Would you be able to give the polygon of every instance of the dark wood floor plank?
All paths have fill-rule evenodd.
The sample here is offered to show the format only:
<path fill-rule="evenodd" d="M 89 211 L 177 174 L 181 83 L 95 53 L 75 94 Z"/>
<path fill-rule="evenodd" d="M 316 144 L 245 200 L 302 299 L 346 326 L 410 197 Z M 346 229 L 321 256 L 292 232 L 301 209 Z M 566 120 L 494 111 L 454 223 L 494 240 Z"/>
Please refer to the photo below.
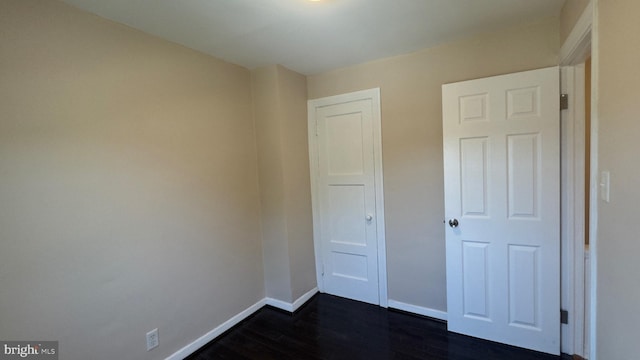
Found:
<path fill-rule="evenodd" d="M 398 360 L 567 360 L 571 357 L 558 357 L 447 332 L 446 323 L 402 312 L 384 309 L 376 306 L 319 293 L 293 315 L 270 307 L 265 307 L 217 339 L 206 345 L 187 359 L 192 360 L 216 360 L 221 359 L 258 360 L 359 360 L 391 359 Z"/>

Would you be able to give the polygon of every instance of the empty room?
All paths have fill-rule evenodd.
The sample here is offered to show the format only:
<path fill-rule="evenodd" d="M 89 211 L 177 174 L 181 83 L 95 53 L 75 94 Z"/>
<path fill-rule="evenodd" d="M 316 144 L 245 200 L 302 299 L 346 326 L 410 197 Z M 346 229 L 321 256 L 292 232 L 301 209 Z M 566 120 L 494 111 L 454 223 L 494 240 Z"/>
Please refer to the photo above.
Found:
<path fill-rule="evenodd" d="M 488 359 L 561 359 L 624 360 L 638 357 L 640 286 L 640 224 L 633 210 L 640 201 L 640 163 L 634 159 L 640 152 L 638 111 L 632 109 L 640 101 L 639 1 L 623 0 L 0 0 L 0 359 Z"/>

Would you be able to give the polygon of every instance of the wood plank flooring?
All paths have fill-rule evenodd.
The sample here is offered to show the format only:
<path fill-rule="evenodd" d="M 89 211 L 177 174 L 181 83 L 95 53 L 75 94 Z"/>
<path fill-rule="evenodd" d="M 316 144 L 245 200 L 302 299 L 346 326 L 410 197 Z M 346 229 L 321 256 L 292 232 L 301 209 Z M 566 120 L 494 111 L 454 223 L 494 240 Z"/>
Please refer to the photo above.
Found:
<path fill-rule="evenodd" d="M 569 360 L 569 356 L 558 357 L 447 332 L 445 323 L 427 318 L 324 294 L 318 294 L 293 315 L 270 307 L 264 307 L 253 315 L 190 356 L 189 360 L 234 359 L 287 360 L 316 359 L 333 360 L 379 359 L 464 360 Z"/>

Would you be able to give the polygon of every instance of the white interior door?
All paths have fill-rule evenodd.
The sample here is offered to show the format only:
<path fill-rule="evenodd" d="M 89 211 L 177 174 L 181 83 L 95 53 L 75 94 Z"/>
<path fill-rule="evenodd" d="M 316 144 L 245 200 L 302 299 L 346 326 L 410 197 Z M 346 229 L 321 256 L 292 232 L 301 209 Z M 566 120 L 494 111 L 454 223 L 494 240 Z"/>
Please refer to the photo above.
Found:
<path fill-rule="evenodd" d="M 378 90 L 309 101 L 311 165 L 314 193 L 314 229 L 316 237 L 316 253 L 320 264 L 319 289 L 324 292 L 373 304 L 381 304 L 381 293 L 386 294 L 386 281 L 380 281 L 380 264 L 384 254 L 379 254 L 383 231 L 381 163 L 379 157 L 380 148 Z M 382 293 L 379 285 L 385 286 Z"/>
<path fill-rule="evenodd" d="M 446 232 L 448 329 L 455 332 L 554 354 L 560 353 L 560 225 L 559 68 L 551 68 L 443 85 L 443 127 Z"/>

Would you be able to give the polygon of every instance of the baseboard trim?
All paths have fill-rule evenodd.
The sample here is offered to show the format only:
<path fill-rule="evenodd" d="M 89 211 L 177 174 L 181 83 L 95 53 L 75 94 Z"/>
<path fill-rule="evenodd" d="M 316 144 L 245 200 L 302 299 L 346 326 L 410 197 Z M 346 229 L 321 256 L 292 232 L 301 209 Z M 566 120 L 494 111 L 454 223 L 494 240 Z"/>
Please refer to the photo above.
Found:
<path fill-rule="evenodd" d="M 168 357 L 164 360 L 182 360 L 193 353 L 200 348 L 219 336 L 223 333 L 239 323 L 266 305 L 266 299 L 262 299 L 241 312 L 205 334 Z"/>
<path fill-rule="evenodd" d="M 316 287 L 304 294 L 292 303 L 290 303 L 269 297 L 265 298 L 266 304 L 285 311 L 290 312 L 294 312 L 301 306 L 305 303 L 318 292 L 318 288 Z"/>
<path fill-rule="evenodd" d="M 294 313 L 297 310 L 307 302 L 315 295 L 319 292 L 319 289 L 316 287 L 301 296 L 296 300 L 293 302 L 293 306 L 292 309 Z"/>
<path fill-rule="evenodd" d="M 271 298 L 266 298 L 262 299 L 241 312 L 205 334 L 168 357 L 164 360 L 181 360 L 187 357 L 199 349 L 248 317 L 266 305 L 272 306 L 289 312 L 293 312 L 303 305 L 318 292 L 318 288 L 316 287 L 303 295 L 292 303 L 288 303 L 283 301 Z"/>
<path fill-rule="evenodd" d="M 394 300 L 388 299 L 388 307 L 391 308 L 416 314 L 429 317 L 443 321 L 447 321 L 447 313 L 443 311 L 437 310 L 415 305 L 409 304 Z"/>
<path fill-rule="evenodd" d="M 293 312 L 292 307 L 293 309 L 293 304 L 291 303 L 287 303 L 287 302 L 272 298 L 265 298 L 265 304 L 288 312 Z"/>

